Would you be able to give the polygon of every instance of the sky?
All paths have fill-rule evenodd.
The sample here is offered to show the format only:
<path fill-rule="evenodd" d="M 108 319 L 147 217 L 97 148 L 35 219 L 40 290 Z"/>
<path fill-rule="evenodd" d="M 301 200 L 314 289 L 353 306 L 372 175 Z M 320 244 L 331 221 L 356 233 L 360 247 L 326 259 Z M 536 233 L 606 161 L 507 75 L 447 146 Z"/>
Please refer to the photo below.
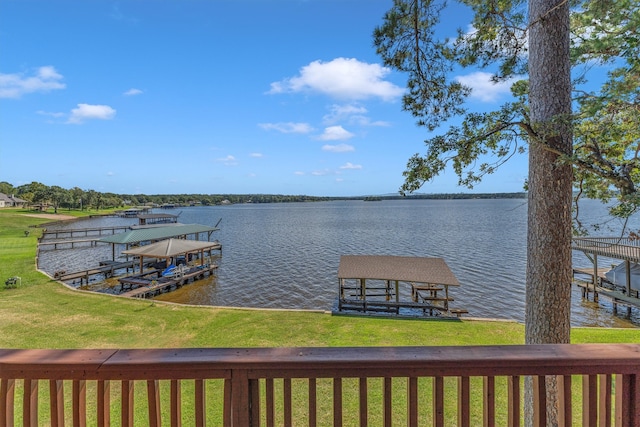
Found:
<path fill-rule="evenodd" d="M 425 151 L 424 140 L 446 131 L 444 127 L 433 133 L 417 126 L 411 114 L 402 110 L 401 98 L 406 88 L 406 75 L 384 67 L 373 45 L 373 31 L 393 2 L 385 0 L 1 0 L 0 11 L 0 180 L 18 186 L 36 181 L 46 185 L 123 194 L 274 194 L 326 196 L 353 196 L 398 194 L 409 157 Z M 419 193 L 520 192 L 527 174 L 527 155 L 519 155 L 471 190 L 457 185 L 458 178 L 451 169 L 419 189 Z M 455 76 L 473 89 L 470 109 L 494 109 L 509 99 L 508 87 L 491 85 L 488 73 L 467 69 Z M 458 27 L 466 26 L 468 12 L 462 9 L 445 16 L 440 31 L 453 37 Z"/>

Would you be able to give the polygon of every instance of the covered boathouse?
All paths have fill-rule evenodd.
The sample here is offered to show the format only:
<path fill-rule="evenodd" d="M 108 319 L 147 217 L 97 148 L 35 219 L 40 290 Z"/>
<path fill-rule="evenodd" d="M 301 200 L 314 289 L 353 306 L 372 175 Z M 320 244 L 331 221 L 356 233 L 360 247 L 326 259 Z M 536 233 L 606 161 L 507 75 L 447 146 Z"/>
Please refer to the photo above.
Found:
<path fill-rule="evenodd" d="M 177 224 L 158 227 L 141 228 L 122 233 L 107 236 L 98 240 L 99 242 L 110 243 L 112 246 L 112 260 L 115 261 L 116 257 L 116 253 L 115 249 L 116 245 L 125 245 L 125 250 L 129 250 L 132 246 L 139 246 L 145 242 L 151 243 L 171 238 L 181 238 L 185 239 L 189 237 L 196 241 L 203 240 L 210 241 L 213 233 L 220 228 L 196 224 Z M 222 249 L 220 244 L 218 250 Z"/>
<path fill-rule="evenodd" d="M 450 287 L 459 287 L 460 283 L 443 258 L 371 255 L 343 255 L 340 259 L 338 274 L 339 285 L 338 312 L 351 311 L 393 313 L 397 315 L 423 315 L 449 317 L 457 317 L 468 312 L 463 309 L 454 309 L 449 304 L 455 300 L 450 294 Z"/>

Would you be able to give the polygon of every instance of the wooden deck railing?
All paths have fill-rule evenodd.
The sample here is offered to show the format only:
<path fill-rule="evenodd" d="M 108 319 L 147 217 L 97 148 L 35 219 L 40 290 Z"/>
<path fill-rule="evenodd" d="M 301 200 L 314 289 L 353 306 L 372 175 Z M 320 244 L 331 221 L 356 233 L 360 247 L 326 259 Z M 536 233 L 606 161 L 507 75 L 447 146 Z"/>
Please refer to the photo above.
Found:
<path fill-rule="evenodd" d="M 319 348 L 77 350 L 0 350 L 0 426 L 131 425 L 141 426 L 220 425 L 228 426 L 319 425 L 400 425 L 419 426 L 522 425 L 523 416 L 524 376 L 532 376 L 535 425 L 544 425 L 546 406 L 545 379 L 558 378 L 560 425 L 607 426 L 640 426 L 640 344 L 585 344 L 569 345 L 434 347 Z"/>

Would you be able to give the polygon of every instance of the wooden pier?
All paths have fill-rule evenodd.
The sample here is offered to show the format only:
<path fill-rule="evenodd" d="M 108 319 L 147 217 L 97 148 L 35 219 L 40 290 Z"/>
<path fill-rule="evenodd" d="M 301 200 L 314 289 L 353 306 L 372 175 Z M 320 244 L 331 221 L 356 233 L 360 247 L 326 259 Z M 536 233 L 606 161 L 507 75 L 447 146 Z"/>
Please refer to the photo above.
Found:
<path fill-rule="evenodd" d="M 149 278 L 154 275 L 148 273 L 143 275 L 131 276 L 118 279 L 123 288 L 129 286 L 132 290 L 119 294 L 122 296 L 137 298 L 151 298 L 158 295 L 181 287 L 186 284 L 206 277 L 212 274 L 217 267 L 216 263 L 206 265 L 188 268 L 183 272 L 177 272 L 173 277 L 167 277 Z M 160 274 L 159 270 L 156 275 Z"/>
<path fill-rule="evenodd" d="M 139 262 L 131 260 L 133 261 L 120 262 L 102 261 L 101 266 L 96 268 L 69 273 L 63 272 L 56 272 L 54 276 L 56 279 L 64 282 L 73 281 L 80 279 L 80 285 L 89 284 L 90 278 L 93 276 L 100 275 L 105 277 L 103 278 L 115 277 L 118 270 L 125 270 L 127 274 L 130 269 L 133 273 L 139 264 Z M 154 264 L 155 261 L 149 260 L 143 267 L 148 267 Z"/>
<path fill-rule="evenodd" d="M 640 290 L 633 286 L 630 273 L 632 264 L 640 264 L 640 241 L 634 239 L 617 237 L 577 237 L 572 240 L 572 249 L 580 251 L 592 262 L 594 268 L 573 268 L 573 283 L 582 289 L 582 297 L 588 299 L 592 293 L 594 302 L 598 302 L 600 295 L 611 299 L 615 313 L 619 304 L 625 306 L 629 314 L 632 307 L 640 308 Z M 607 279 L 606 273 L 611 269 L 599 267 L 599 257 L 610 259 L 619 260 L 625 264 L 626 276 L 625 284 L 615 283 Z"/>
<path fill-rule="evenodd" d="M 48 230 L 44 230 L 38 242 L 38 250 L 50 250 L 73 249 L 77 247 L 95 247 L 103 236 L 113 235 L 120 232 L 125 232 L 131 229 L 129 225 L 125 226 L 97 227 L 92 228 L 72 229 Z"/>
<path fill-rule="evenodd" d="M 126 225 L 126 226 L 96 227 L 90 228 L 72 229 L 44 230 L 41 237 L 43 240 L 52 239 L 58 239 L 67 238 L 71 239 L 75 237 L 87 237 L 91 235 L 101 236 L 106 235 L 111 235 L 117 232 L 124 232 L 130 230 L 130 226 Z"/>

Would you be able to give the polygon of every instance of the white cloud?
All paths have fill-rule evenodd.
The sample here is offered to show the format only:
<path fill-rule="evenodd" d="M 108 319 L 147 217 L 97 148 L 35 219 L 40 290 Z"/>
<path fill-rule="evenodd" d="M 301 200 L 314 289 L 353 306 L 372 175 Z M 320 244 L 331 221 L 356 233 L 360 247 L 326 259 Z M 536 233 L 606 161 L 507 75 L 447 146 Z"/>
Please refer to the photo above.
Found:
<path fill-rule="evenodd" d="M 78 108 L 72 109 L 67 123 L 80 124 L 87 120 L 91 120 L 95 119 L 102 120 L 109 120 L 114 118 L 116 114 L 116 110 L 109 106 L 105 105 L 78 104 Z"/>
<path fill-rule="evenodd" d="M 346 152 L 350 152 L 355 151 L 354 147 L 348 144 L 339 144 L 337 145 L 324 145 L 322 148 L 323 151 L 335 152 L 337 153 Z"/>
<path fill-rule="evenodd" d="M 132 88 L 123 93 L 124 96 L 133 96 L 142 94 L 143 92 L 142 90 L 134 88 Z"/>
<path fill-rule="evenodd" d="M 262 158 L 264 154 L 255 152 L 254 153 L 250 153 L 250 157 L 257 158 Z"/>
<path fill-rule="evenodd" d="M 472 89 L 471 98 L 476 98 L 483 102 L 492 102 L 497 100 L 504 95 L 510 94 L 510 89 L 513 83 L 520 79 L 517 77 L 502 82 L 496 83 L 492 81 L 493 74 L 485 72 L 475 72 L 464 76 L 459 76 L 455 79 L 460 83 L 471 88 Z"/>
<path fill-rule="evenodd" d="M 262 123 L 258 125 L 265 130 L 275 130 L 287 134 L 291 133 L 300 134 L 304 134 L 312 132 L 313 128 L 309 124 L 305 123 L 300 123 L 288 122 L 284 123 Z"/>
<path fill-rule="evenodd" d="M 390 82 L 384 80 L 391 70 L 378 64 L 372 64 L 361 62 L 354 58 L 337 58 L 329 62 L 315 61 L 301 68 L 299 75 L 271 84 L 270 94 L 308 92 L 315 92 L 323 94 L 339 99 L 364 99 L 376 97 L 388 101 L 396 100 L 403 94 L 404 90 Z"/>
<path fill-rule="evenodd" d="M 236 166 L 238 163 L 233 155 L 228 155 L 227 157 L 221 158 L 216 159 L 216 161 L 220 162 L 227 166 Z"/>
<path fill-rule="evenodd" d="M 346 121 L 350 120 L 353 116 L 363 116 L 368 112 L 366 108 L 362 106 L 354 104 L 339 105 L 335 104 L 330 107 L 330 112 L 323 117 L 323 122 L 328 124 L 335 123 L 342 121 Z"/>
<path fill-rule="evenodd" d="M 63 76 L 57 72 L 53 66 L 44 66 L 37 69 L 34 75 L 29 77 L 22 74 L 4 74 L 0 73 L 0 98 L 19 98 L 25 94 L 39 92 L 48 92 L 52 90 L 64 89 L 67 86 L 61 82 Z"/>
<path fill-rule="evenodd" d="M 345 122 L 351 125 L 362 126 L 389 126 L 389 122 L 379 121 L 373 121 L 367 116 L 368 110 L 363 106 L 354 103 L 342 105 L 334 104 L 329 107 L 330 112 L 323 117 L 323 123 L 328 124 L 333 124 L 341 122 Z"/>
<path fill-rule="evenodd" d="M 340 165 L 340 169 L 350 169 L 354 170 L 358 169 L 362 169 L 362 166 L 360 165 L 356 165 L 349 162 L 348 161 L 345 165 L 341 166 Z"/>
<path fill-rule="evenodd" d="M 306 174 L 305 173 L 301 171 L 298 171 L 294 172 L 294 176 L 295 175 L 301 176 Z"/>
<path fill-rule="evenodd" d="M 318 137 L 318 139 L 326 141 L 342 140 L 346 140 L 352 138 L 354 134 L 346 130 L 341 126 L 332 126 L 325 128 L 323 134 Z"/>
<path fill-rule="evenodd" d="M 313 171 L 312 170 L 311 175 L 316 176 L 324 176 L 333 174 L 330 170 L 326 169 L 322 170 Z"/>

